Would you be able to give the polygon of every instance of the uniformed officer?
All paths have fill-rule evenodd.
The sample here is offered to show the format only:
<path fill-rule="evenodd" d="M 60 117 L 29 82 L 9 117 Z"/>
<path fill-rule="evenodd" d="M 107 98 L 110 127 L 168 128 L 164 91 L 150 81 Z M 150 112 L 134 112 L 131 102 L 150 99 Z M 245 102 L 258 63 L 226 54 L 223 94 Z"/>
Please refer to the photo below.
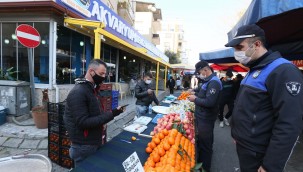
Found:
<path fill-rule="evenodd" d="M 196 71 L 199 75 L 197 77 L 201 80 L 202 84 L 200 88 L 196 89 L 193 93 L 195 95 L 190 95 L 188 98 L 190 101 L 195 103 L 195 110 L 196 124 L 198 132 L 197 140 L 198 156 L 197 161 L 203 163 L 203 169 L 208 172 L 209 172 L 211 167 L 212 151 L 213 142 L 214 138 L 213 134 L 214 126 L 215 121 L 218 115 L 218 108 L 219 94 L 222 88 L 221 82 L 206 61 L 200 61 L 195 65 Z"/>
<path fill-rule="evenodd" d="M 283 58 L 279 52 L 272 52 L 265 47 L 265 32 L 258 26 L 254 24 L 252 25 L 246 25 L 239 28 L 234 38 L 225 46 L 234 48 L 234 55 L 236 60 L 250 68 L 250 71 L 242 81 L 236 100 L 231 123 L 232 127 L 232 136 L 236 142 L 237 151 L 240 164 L 241 172 L 282 172 L 293 149 L 298 137 L 302 130 L 303 104 L 303 94 L 301 90 L 301 85 L 303 82 L 303 78 L 301 73 L 295 65 Z"/>

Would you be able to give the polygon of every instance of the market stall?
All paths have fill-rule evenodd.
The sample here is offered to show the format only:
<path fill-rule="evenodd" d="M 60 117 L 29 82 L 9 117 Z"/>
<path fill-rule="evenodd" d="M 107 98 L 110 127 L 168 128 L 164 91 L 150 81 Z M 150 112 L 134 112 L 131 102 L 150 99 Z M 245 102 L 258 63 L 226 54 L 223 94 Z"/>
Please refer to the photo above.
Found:
<path fill-rule="evenodd" d="M 136 158 L 137 156 L 145 171 L 168 171 L 174 169 L 188 171 L 192 168 L 197 168 L 195 160 L 195 143 L 194 116 L 192 112 L 194 109 L 194 104 L 186 100 L 185 95 L 187 93 L 183 93 L 179 98 L 171 96 L 166 97 L 166 99 L 161 102 L 161 106 L 153 106 L 154 113 L 145 115 L 147 116 L 138 124 L 138 119 L 124 128 L 124 131 L 107 143 L 95 154 L 87 158 L 78 166 L 72 170 L 73 172 L 84 171 L 100 171 L 104 172 L 121 171 L 132 171 L 136 167 L 138 167 L 139 162 Z M 132 131 L 132 125 L 136 125 L 135 129 L 139 132 Z M 163 112 L 162 114 L 157 113 L 160 108 Z M 149 117 L 151 118 L 150 122 L 145 122 Z M 145 128 L 145 130 L 141 132 L 141 128 Z"/>

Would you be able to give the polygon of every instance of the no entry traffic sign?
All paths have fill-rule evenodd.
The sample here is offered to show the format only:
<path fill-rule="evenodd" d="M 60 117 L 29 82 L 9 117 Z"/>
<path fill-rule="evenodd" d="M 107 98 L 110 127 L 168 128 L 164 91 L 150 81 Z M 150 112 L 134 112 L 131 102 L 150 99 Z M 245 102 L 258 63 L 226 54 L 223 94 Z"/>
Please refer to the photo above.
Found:
<path fill-rule="evenodd" d="M 33 27 L 29 25 L 24 24 L 20 24 L 16 29 L 15 33 L 19 42 L 24 46 L 30 48 L 36 48 L 40 43 L 40 35 L 38 31 Z"/>

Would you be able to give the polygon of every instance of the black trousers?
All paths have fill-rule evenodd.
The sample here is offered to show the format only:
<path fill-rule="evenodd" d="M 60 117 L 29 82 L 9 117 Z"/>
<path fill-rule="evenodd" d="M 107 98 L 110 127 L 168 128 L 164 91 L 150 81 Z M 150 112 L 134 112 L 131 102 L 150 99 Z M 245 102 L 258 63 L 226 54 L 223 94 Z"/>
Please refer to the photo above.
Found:
<path fill-rule="evenodd" d="M 223 121 L 224 108 L 226 104 L 228 107 L 228 111 L 225 116 L 226 119 L 228 119 L 232 114 L 234 106 L 234 101 L 231 97 L 230 99 L 221 99 L 219 103 L 219 120 L 222 121 Z"/>
<path fill-rule="evenodd" d="M 170 94 L 174 94 L 174 88 L 172 87 L 168 88 L 170 89 Z"/>
<path fill-rule="evenodd" d="M 240 166 L 240 171 L 243 172 L 257 172 L 257 171 L 262 164 L 262 159 L 263 161 L 264 154 L 255 152 L 245 148 L 242 146 L 238 144 L 236 145 Z"/>
<path fill-rule="evenodd" d="M 201 120 L 199 119 L 197 122 L 198 135 L 197 138 L 197 156 L 198 154 L 197 161 L 198 163 L 202 162 L 204 164 L 202 165 L 203 169 L 207 172 L 210 172 L 212 155 L 213 151 L 213 147 L 214 135 L 213 136 L 214 125 L 215 121 Z"/>

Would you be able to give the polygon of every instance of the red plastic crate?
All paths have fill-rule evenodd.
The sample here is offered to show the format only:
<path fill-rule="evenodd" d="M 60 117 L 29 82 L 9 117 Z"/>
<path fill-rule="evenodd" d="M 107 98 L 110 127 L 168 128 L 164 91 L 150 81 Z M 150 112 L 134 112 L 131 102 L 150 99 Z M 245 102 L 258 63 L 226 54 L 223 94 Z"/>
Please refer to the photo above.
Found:
<path fill-rule="evenodd" d="M 49 151 L 48 156 L 52 162 L 57 163 L 55 164 L 59 164 L 59 155 L 55 153 L 50 152 Z"/>
<path fill-rule="evenodd" d="M 100 88 L 98 89 L 101 90 L 112 90 L 112 84 L 101 84 Z"/>
<path fill-rule="evenodd" d="M 60 159 L 59 165 L 61 166 L 69 169 L 73 167 L 73 160 L 71 158 L 62 156 Z"/>

